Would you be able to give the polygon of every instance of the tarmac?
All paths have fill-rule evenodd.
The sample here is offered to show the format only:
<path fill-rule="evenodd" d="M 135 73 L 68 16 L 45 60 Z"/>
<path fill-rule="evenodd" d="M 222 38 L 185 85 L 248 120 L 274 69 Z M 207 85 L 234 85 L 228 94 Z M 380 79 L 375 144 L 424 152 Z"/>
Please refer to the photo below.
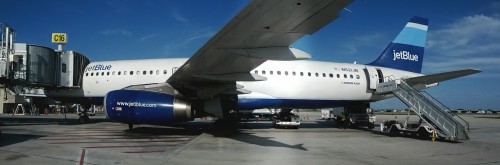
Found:
<path fill-rule="evenodd" d="M 371 130 L 365 129 L 337 129 L 335 122 L 319 119 L 320 112 L 309 112 L 302 122 L 300 129 L 274 129 L 270 121 L 251 121 L 241 122 L 238 130 L 228 131 L 215 129 L 209 121 L 199 120 L 195 122 L 178 123 L 171 126 L 137 125 L 130 131 L 127 125 L 108 121 L 104 116 L 92 116 L 90 124 L 79 124 L 76 115 L 65 115 L 20 116 L 0 115 L 0 164 L 49 164 L 53 165 L 64 164 L 213 164 L 221 165 L 228 164 L 500 164 L 500 120 L 496 118 L 480 118 L 480 116 L 465 115 L 461 116 L 470 123 L 469 140 L 457 143 L 443 140 L 433 142 L 429 139 L 424 140 L 411 137 L 390 137 L 380 132 L 378 126 Z M 397 118 L 403 120 L 405 115 L 377 115 L 377 121 Z"/>

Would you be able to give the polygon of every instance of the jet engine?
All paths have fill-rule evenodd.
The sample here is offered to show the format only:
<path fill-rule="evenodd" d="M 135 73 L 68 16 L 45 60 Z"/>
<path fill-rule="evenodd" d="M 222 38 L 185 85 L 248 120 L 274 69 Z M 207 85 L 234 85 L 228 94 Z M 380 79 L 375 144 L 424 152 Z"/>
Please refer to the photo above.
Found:
<path fill-rule="evenodd" d="M 104 99 L 104 106 L 107 118 L 118 122 L 130 124 L 164 124 L 172 122 L 193 120 L 194 112 L 191 107 L 191 103 L 184 99 L 168 94 L 148 91 L 132 90 L 116 90 L 108 93 Z"/>

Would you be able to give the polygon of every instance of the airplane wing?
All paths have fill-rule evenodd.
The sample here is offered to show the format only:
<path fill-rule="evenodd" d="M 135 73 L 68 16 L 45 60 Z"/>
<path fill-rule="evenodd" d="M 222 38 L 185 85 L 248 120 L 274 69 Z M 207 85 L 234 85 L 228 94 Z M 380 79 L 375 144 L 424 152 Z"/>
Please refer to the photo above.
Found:
<path fill-rule="evenodd" d="M 305 35 L 314 33 L 339 16 L 339 11 L 352 1 L 350 0 L 317 0 L 313 1 L 265 0 L 254 0 L 241 11 L 200 49 L 166 81 L 186 97 L 209 97 L 223 93 L 249 93 L 235 83 L 237 81 L 260 81 L 265 80 L 267 78 L 252 74 L 249 72 L 267 60 L 289 60 L 308 59 L 311 55 L 296 49 L 290 48 L 291 44 Z"/>
<path fill-rule="evenodd" d="M 423 84 L 432 84 L 444 81 L 461 77 L 481 72 L 480 70 L 472 69 L 464 69 L 466 70 L 462 70 L 447 72 L 441 73 L 428 75 L 410 78 L 409 78 L 405 80 L 408 84 L 412 85 Z"/>

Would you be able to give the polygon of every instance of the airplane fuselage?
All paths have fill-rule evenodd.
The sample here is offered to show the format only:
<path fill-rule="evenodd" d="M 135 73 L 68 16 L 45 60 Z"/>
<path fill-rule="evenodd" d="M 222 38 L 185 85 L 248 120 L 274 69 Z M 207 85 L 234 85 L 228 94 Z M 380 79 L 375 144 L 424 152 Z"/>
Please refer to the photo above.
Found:
<path fill-rule="evenodd" d="M 337 107 L 352 102 L 372 102 L 387 98 L 389 96 L 374 95 L 374 85 L 388 78 L 397 79 L 420 76 L 421 74 L 388 68 L 365 65 L 304 60 L 296 61 L 267 61 L 250 72 L 255 75 L 266 77 L 266 81 L 239 81 L 238 84 L 252 93 L 238 95 L 238 108 L 243 109 L 251 109 L 268 107 L 295 108 L 310 108 Z M 165 83 L 168 79 L 180 66 L 186 62 L 188 58 L 173 58 L 169 59 L 155 59 L 91 62 L 84 71 L 82 89 L 47 91 L 48 96 L 71 102 L 90 102 L 96 104 L 101 104 L 104 97 L 109 91 L 121 89 L 133 85 L 161 83 Z"/>

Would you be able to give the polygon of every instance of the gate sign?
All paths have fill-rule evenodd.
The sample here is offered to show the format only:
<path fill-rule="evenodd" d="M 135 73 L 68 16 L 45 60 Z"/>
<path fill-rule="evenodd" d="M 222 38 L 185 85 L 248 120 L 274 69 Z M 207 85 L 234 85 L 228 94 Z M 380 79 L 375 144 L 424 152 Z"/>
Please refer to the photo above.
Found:
<path fill-rule="evenodd" d="M 58 43 L 63 44 L 67 43 L 67 34 L 65 33 L 52 33 L 52 43 Z"/>

